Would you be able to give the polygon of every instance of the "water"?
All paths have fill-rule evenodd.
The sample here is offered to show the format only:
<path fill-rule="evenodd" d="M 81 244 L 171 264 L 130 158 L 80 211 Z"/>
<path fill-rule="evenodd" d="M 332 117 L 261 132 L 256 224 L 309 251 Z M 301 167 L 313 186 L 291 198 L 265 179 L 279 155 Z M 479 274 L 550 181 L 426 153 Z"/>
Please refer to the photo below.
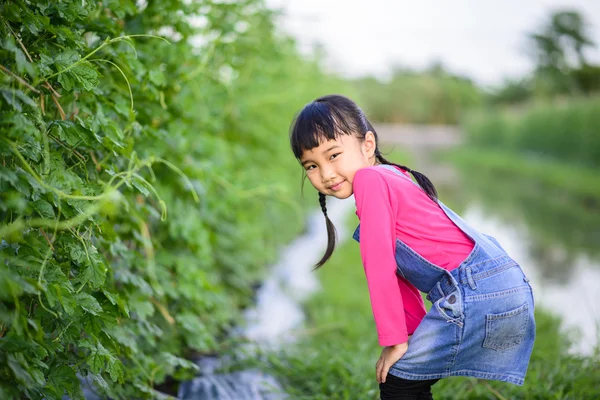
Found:
<path fill-rule="evenodd" d="M 530 280 L 533 289 L 536 304 L 561 317 L 563 322 L 563 330 L 570 334 L 574 343 L 570 351 L 589 356 L 598 342 L 600 315 L 600 292 L 597 288 L 600 277 L 600 263 L 583 252 L 577 252 L 569 257 L 567 250 L 558 243 L 540 248 L 535 243 L 535 238 L 527 224 L 508 224 L 500 216 L 484 211 L 482 204 L 470 203 L 462 213 L 462 217 L 478 230 L 495 236 L 513 259 L 519 263 Z M 547 268 L 551 258 L 557 260 L 558 268 Z M 545 251 L 546 257 L 541 256 Z"/>
<path fill-rule="evenodd" d="M 236 400 L 278 400 L 287 398 L 285 394 L 275 378 L 256 369 L 251 369 L 224 374 L 217 373 L 216 371 L 221 365 L 221 360 L 215 357 L 206 357 L 196 361 L 200 369 L 201 375 L 195 378 L 191 381 L 184 382 L 180 385 L 177 399 Z"/>
<path fill-rule="evenodd" d="M 319 283 L 312 269 L 325 250 L 327 238 L 324 217 L 319 211 L 309 217 L 306 232 L 298 237 L 283 250 L 279 259 L 258 291 L 256 305 L 245 312 L 245 323 L 238 329 L 238 334 L 250 340 L 252 345 L 262 348 L 276 349 L 280 346 L 294 342 L 303 325 L 304 314 L 300 303 L 319 288 Z M 200 375 L 192 380 L 181 384 L 179 388 L 178 398 L 188 400 L 278 400 L 287 398 L 284 390 L 274 378 L 256 369 L 251 369 L 227 374 L 216 372 L 222 361 L 217 358 L 205 358 L 195 361 L 200 368 Z M 339 244 L 350 236 L 345 228 L 344 219 L 354 208 L 354 202 L 351 198 L 344 201 L 328 199 L 328 215 L 337 228 Z M 242 353 L 248 353 L 249 348 L 244 348 Z"/>
<path fill-rule="evenodd" d="M 272 271 L 258 292 L 256 305 L 245 313 L 247 322 L 243 334 L 257 344 L 264 347 L 274 347 L 296 340 L 294 330 L 301 327 L 304 320 L 304 315 L 300 303 L 320 288 L 316 276 L 312 271 L 313 266 L 318 262 L 325 250 L 327 241 L 327 237 L 324 217 L 321 212 L 316 212 L 309 217 L 307 225 L 307 231 L 292 242 L 282 251 L 279 261 L 273 266 Z M 332 198 L 327 198 L 328 215 L 336 227 L 338 236 L 338 245 L 349 238 L 349 234 L 346 230 L 344 221 L 349 212 L 355 209 L 353 198 L 342 201 Z"/>

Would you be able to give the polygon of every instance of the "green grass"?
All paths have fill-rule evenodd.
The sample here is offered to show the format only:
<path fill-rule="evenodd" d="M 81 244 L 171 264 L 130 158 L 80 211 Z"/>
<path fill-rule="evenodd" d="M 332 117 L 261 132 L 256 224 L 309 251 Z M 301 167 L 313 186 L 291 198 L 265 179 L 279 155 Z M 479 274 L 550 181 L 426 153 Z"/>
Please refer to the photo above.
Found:
<path fill-rule="evenodd" d="M 585 201 L 600 205 L 600 173 L 597 169 L 579 166 L 554 159 L 543 158 L 539 156 L 526 155 L 512 151 L 475 147 L 463 147 L 440 155 L 458 166 L 474 169 L 483 169 L 489 172 L 496 172 L 516 175 L 519 178 L 533 179 L 546 189 L 558 192 L 567 192 L 571 195 Z"/>
<path fill-rule="evenodd" d="M 378 344 L 358 244 L 351 239 L 338 248 L 330 261 L 316 272 L 324 288 L 305 303 L 308 320 L 304 337 L 294 346 L 268 356 L 263 368 L 276 375 L 285 389 L 293 399 L 339 399 L 358 400 L 379 398 L 378 386 L 375 379 L 375 364 L 381 350 Z M 520 387 L 506 383 L 459 377 L 444 379 L 435 385 L 433 391 L 436 399 L 587 399 L 597 398 L 597 386 L 600 381 L 600 357 L 583 358 L 567 354 L 569 337 L 559 332 L 560 320 L 538 308 L 536 312 L 537 337 L 525 385 Z M 347 223 L 353 228 L 358 221 L 353 215 Z"/>
<path fill-rule="evenodd" d="M 475 111 L 464 117 L 462 122 L 468 144 L 497 149 L 502 149 L 517 152 L 532 152 L 549 156 L 567 163 L 596 168 L 600 167 L 600 136 L 598 132 L 600 125 L 600 97 L 571 98 L 554 101 L 550 100 L 534 102 L 517 109 L 505 109 L 495 108 Z"/>

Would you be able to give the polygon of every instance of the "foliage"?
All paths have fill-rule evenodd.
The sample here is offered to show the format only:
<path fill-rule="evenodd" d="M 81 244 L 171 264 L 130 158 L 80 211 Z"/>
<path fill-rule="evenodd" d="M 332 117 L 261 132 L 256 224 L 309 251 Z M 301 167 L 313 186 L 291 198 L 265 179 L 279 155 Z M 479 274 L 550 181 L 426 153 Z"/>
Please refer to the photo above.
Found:
<path fill-rule="evenodd" d="M 543 25 L 538 30 L 527 35 L 527 43 L 530 55 L 535 67 L 533 74 L 517 80 L 509 80 L 489 94 L 489 100 L 494 104 L 500 103 L 509 104 L 521 103 L 531 98 L 551 98 L 556 96 L 590 94 L 600 90 L 600 66 L 589 64 L 584 52 L 586 48 L 592 48 L 596 45 L 590 38 L 588 31 L 588 24 L 584 16 L 576 10 L 559 10 L 551 13 Z"/>
<path fill-rule="evenodd" d="M 528 109 L 514 110 L 484 110 L 470 115 L 465 121 L 464 126 L 468 144 L 492 149 L 513 151 L 519 153 L 549 158 L 576 165 L 594 168 L 600 167 L 600 137 L 597 133 L 600 128 L 600 98 L 575 98 L 559 101 L 546 101 L 533 104 Z"/>
<path fill-rule="evenodd" d="M 349 241 L 336 250 L 328 264 L 318 271 L 323 290 L 306 302 L 309 320 L 305 338 L 296 346 L 265 357 L 265 370 L 278 376 L 282 385 L 294 399 L 313 400 L 338 399 L 379 399 L 379 392 L 375 377 L 375 364 L 381 350 L 378 344 L 357 242 Z M 598 355 L 586 358 L 567 353 L 570 344 L 568 334 L 560 332 L 560 320 L 537 307 L 536 313 L 537 337 L 524 387 L 501 382 L 481 380 L 467 377 L 454 377 L 443 379 L 433 386 L 434 399 L 470 400 L 491 399 L 592 399 L 597 392 L 597 382 L 600 375 L 600 359 Z M 357 222 L 355 216 L 348 219 L 349 227 L 355 227 Z"/>
<path fill-rule="evenodd" d="M 289 154 L 286 130 L 295 110 L 324 90 L 335 91 L 339 86 L 321 73 L 317 63 L 300 59 L 293 42 L 274 31 L 272 13 L 258 0 L 231 2 L 169 0 L 141 2 L 132 1 L 17 0 L 1 2 L 0 158 L 0 398 L 61 399 L 65 393 L 74 399 L 84 398 L 78 378 L 87 376 L 102 395 L 114 398 L 159 398 L 164 395 L 155 389 L 169 377 L 176 380 L 189 378 L 197 369 L 185 357 L 223 350 L 225 336 L 238 321 L 240 310 L 251 301 L 252 288 L 275 255 L 278 245 L 296 233 L 302 213 L 297 202 L 296 162 Z"/>
<path fill-rule="evenodd" d="M 587 24 L 584 17 L 578 12 L 574 10 L 560 10 L 552 13 L 549 17 L 547 22 L 540 31 L 529 35 L 530 42 L 533 48 L 538 69 L 552 69 L 565 72 L 573 63 L 572 59 L 576 59 L 581 66 L 586 64 L 584 52 L 585 47 L 594 47 L 593 41 L 589 38 L 587 30 Z"/>
<path fill-rule="evenodd" d="M 364 108 L 369 118 L 375 122 L 432 124 L 454 124 L 458 123 L 464 111 L 477 106 L 481 104 L 482 96 L 480 90 L 468 79 L 453 75 L 447 72 L 439 65 L 426 71 L 418 72 L 396 69 L 389 80 L 385 82 L 369 77 L 355 80 L 354 85 L 358 93 L 360 105 Z"/>

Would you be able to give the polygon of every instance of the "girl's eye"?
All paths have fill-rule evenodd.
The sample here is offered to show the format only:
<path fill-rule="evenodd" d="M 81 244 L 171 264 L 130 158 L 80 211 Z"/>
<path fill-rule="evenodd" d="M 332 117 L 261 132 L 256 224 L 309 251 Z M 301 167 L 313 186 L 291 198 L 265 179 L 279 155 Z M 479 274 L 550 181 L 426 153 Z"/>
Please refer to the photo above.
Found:
<path fill-rule="evenodd" d="M 331 160 L 337 157 L 337 155 L 338 157 L 340 153 L 334 153 L 336 154 L 332 154 L 330 158 L 330 160 Z"/>
<path fill-rule="evenodd" d="M 316 165 L 311 165 L 306 167 L 306 171 L 308 171 L 314 168 L 315 166 Z"/>

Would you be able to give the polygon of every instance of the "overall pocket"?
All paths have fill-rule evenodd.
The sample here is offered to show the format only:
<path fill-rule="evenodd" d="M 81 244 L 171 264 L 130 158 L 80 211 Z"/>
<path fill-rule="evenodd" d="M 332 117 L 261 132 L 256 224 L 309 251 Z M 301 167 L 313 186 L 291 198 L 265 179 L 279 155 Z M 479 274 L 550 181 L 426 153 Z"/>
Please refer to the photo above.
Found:
<path fill-rule="evenodd" d="M 526 303 L 515 309 L 503 313 L 491 314 L 486 314 L 485 338 L 482 346 L 488 348 L 499 351 L 507 350 L 516 346 L 521 343 L 526 333 L 529 320 L 528 304 Z"/>

